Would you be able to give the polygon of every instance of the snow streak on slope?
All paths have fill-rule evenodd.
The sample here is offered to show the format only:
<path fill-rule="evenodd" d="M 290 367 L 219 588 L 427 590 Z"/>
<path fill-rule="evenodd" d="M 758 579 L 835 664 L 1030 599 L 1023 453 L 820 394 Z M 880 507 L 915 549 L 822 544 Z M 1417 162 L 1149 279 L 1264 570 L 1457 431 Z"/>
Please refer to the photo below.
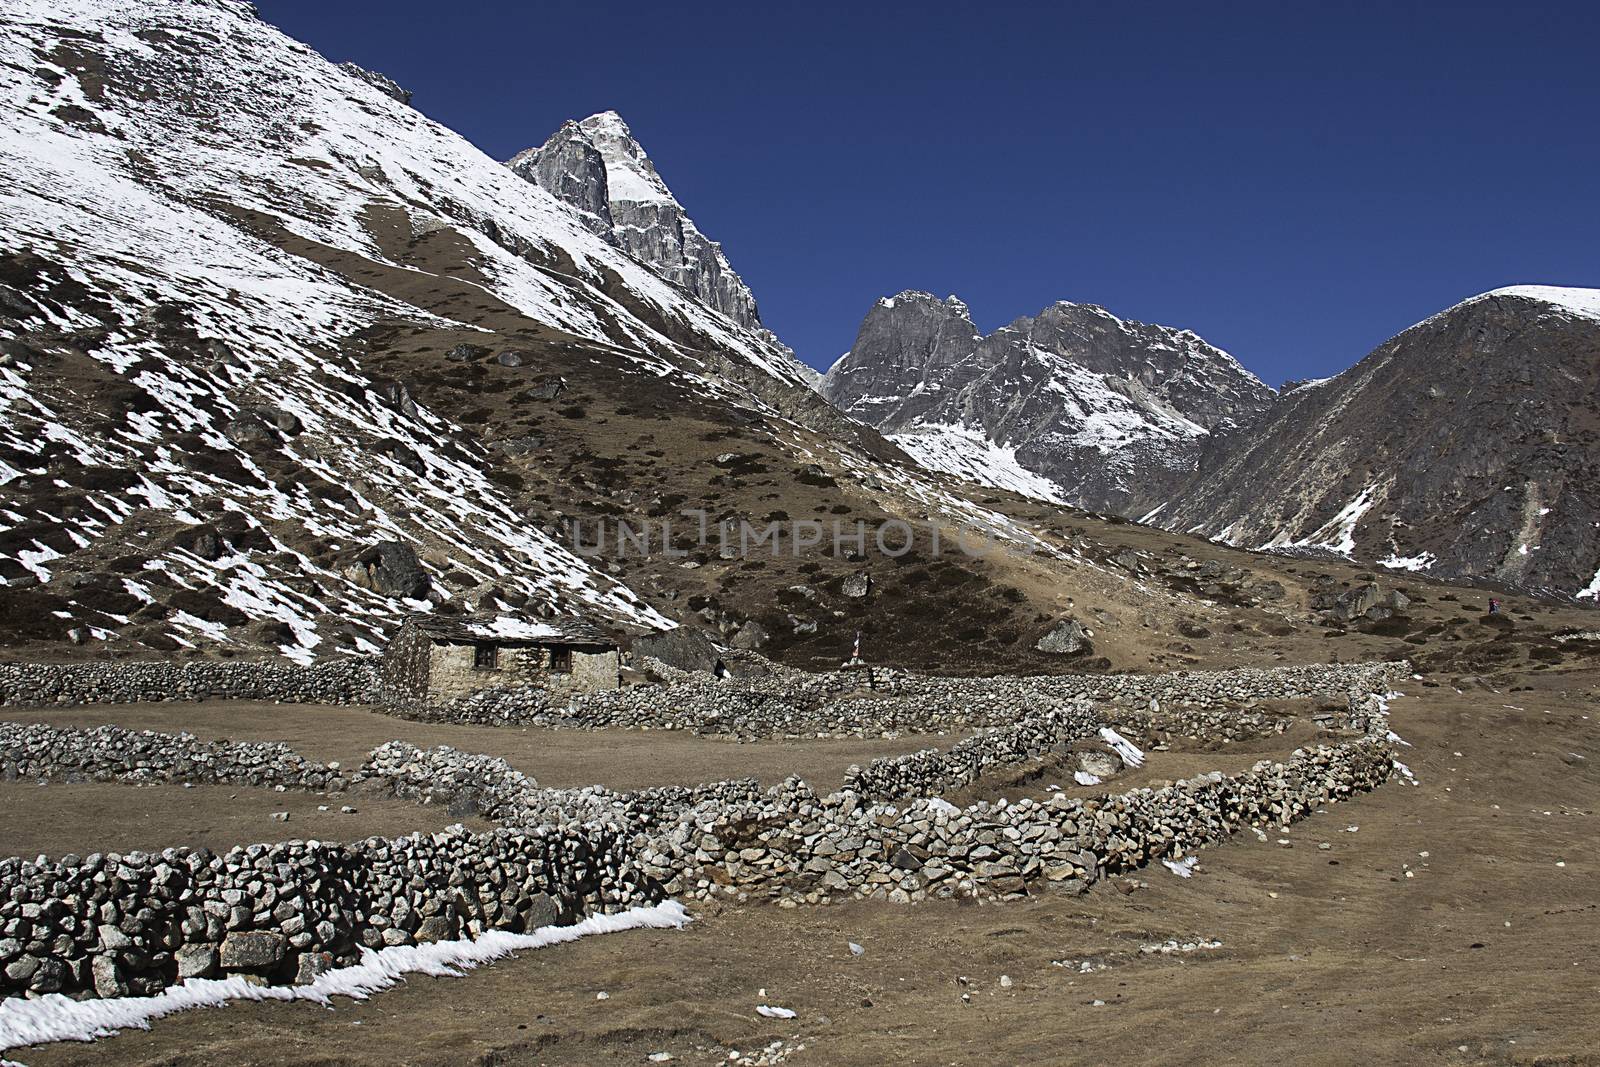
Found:
<path fill-rule="evenodd" d="M 1043 476 L 1026 469 L 1017 460 L 1016 449 L 995 443 L 982 433 L 965 426 L 945 424 L 920 424 L 905 432 L 887 435 L 889 440 L 900 446 L 922 466 L 969 481 L 1056 503 L 1069 503 L 1062 488 Z"/>

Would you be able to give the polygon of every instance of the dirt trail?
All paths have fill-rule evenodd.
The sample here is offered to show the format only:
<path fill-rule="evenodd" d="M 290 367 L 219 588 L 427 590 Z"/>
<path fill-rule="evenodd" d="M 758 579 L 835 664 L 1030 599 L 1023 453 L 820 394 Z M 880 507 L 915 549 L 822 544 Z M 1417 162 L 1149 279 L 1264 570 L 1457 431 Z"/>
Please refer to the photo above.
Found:
<path fill-rule="evenodd" d="M 450 816 L 444 807 L 429 807 L 398 798 L 367 795 L 321 794 L 226 785 L 203 785 L 103 783 L 0 783 L 0 856 L 85 855 L 95 852 L 155 851 L 180 846 L 225 850 L 233 846 L 292 839 L 349 842 L 372 836 L 396 837 L 419 831 L 432 833 L 456 822 L 480 830 L 493 826 L 487 820 Z M 290 817 L 282 822 L 271 816 L 285 811 Z"/>
<path fill-rule="evenodd" d="M 200 704 L 134 704 L 65 709 L 0 709 L 0 719 L 44 722 L 60 726 L 87 727 L 110 723 L 128 728 L 174 732 L 186 730 L 204 739 L 283 740 L 311 760 L 337 761 L 350 770 L 358 766 L 375 746 L 397 738 L 426 748 L 444 744 L 462 751 L 498 755 L 543 785 L 560 788 L 598 784 L 621 790 L 667 785 L 683 785 L 750 776 L 770 786 L 795 773 L 826 791 L 838 788 L 848 767 L 880 756 L 898 755 L 926 747 L 948 747 L 964 734 L 902 735 L 896 738 L 847 738 L 746 744 L 676 731 L 611 729 L 587 731 L 410 722 L 366 708 L 276 704 L 241 701 L 217 701 Z"/>
<path fill-rule="evenodd" d="M 499 962 L 463 979 L 416 979 L 365 1004 L 341 1002 L 331 1011 L 307 1005 L 250 1004 L 183 1015 L 92 1046 L 57 1046 L 19 1055 L 35 1067 L 65 1064 L 636 1064 L 661 1051 L 684 1063 L 712 1063 L 776 1040 L 807 1046 L 784 1062 L 830 1064 L 1328 1063 L 1600 1063 L 1600 904 L 1594 848 L 1600 799 L 1600 670 L 1528 676 L 1532 689 L 1501 693 L 1413 683 L 1392 717 L 1419 785 L 1397 781 L 1259 842 L 1250 832 L 1205 852 L 1195 877 L 1183 881 L 1159 867 L 1140 873 L 1142 887 L 1124 893 L 1120 877 L 1080 898 L 1048 895 L 1018 904 L 846 905 L 826 908 L 694 907 L 701 918 L 686 931 L 617 934 Z M 1223 945 L 1183 956 L 1140 955 L 1140 945 L 1200 937 Z M 763 1020 L 753 1010 L 762 1001 L 795 1009 L 794 1021 Z"/>

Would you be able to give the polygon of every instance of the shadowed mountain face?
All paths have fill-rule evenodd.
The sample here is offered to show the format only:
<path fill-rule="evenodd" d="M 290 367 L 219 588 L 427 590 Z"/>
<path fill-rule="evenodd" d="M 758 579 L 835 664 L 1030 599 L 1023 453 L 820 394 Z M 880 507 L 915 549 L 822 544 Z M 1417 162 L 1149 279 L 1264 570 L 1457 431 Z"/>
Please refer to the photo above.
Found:
<path fill-rule="evenodd" d="M 1200 478 L 1156 521 L 1251 548 L 1329 552 L 1440 576 L 1481 578 L 1566 597 L 1600 596 L 1600 291 L 1521 286 L 1477 296 L 1404 331 L 1338 377 L 1288 389 L 1264 422 L 1207 450 Z"/>
<path fill-rule="evenodd" d="M 974 327 L 965 304 L 953 297 L 941 301 L 925 293 L 907 292 L 878 301 L 864 322 L 853 347 L 824 376 L 824 394 L 844 410 L 876 427 L 929 467 L 1045 499 L 1136 516 L 1165 503 L 1193 471 L 1203 445 L 1215 435 L 1230 433 L 1268 408 L 1273 392 L 1226 354 L 1189 331 L 1122 320 L 1097 306 L 1061 302 L 983 337 Z"/>

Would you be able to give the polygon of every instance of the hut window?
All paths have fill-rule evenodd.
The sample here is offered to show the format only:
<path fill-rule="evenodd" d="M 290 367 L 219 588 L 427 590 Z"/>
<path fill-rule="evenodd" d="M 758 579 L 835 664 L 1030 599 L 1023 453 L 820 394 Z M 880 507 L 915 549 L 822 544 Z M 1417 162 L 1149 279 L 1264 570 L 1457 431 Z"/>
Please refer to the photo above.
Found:
<path fill-rule="evenodd" d="M 488 642 L 480 642 L 475 645 L 474 654 L 474 668 L 479 669 L 496 669 L 498 665 L 498 645 Z"/>
<path fill-rule="evenodd" d="M 570 673 L 572 669 L 572 652 L 570 648 L 564 647 L 555 647 L 551 649 L 550 671 L 561 673 Z"/>

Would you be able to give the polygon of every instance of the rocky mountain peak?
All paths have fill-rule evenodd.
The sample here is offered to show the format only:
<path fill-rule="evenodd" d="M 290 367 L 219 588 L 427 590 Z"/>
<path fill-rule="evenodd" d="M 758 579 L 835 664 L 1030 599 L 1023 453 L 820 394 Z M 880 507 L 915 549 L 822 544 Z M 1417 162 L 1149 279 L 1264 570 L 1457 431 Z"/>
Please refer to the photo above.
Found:
<path fill-rule="evenodd" d="M 616 111 L 604 111 L 578 121 L 568 120 L 542 145 L 516 154 L 507 164 L 513 172 L 581 211 L 590 230 L 639 260 L 660 276 L 688 291 L 703 303 L 744 327 L 761 328 L 759 313 L 752 293 L 732 268 L 718 243 L 705 237 L 679 203 L 622 117 Z"/>
<path fill-rule="evenodd" d="M 942 301 L 926 292 L 907 291 L 875 302 L 852 347 L 824 376 L 823 393 L 847 412 L 877 427 L 930 467 L 1047 499 L 1138 515 L 1157 504 L 1193 471 L 1203 441 L 1214 431 L 1229 431 L 1258 416 L 1270 404 L 1274 392 L 1227 354 L 1187 330 L 1123 320 L 1099 305 L 1059 301 L 1032 317 L 1021 317 L 985 337 L 973 324 L 967 304 L 952 296 Z"/>

